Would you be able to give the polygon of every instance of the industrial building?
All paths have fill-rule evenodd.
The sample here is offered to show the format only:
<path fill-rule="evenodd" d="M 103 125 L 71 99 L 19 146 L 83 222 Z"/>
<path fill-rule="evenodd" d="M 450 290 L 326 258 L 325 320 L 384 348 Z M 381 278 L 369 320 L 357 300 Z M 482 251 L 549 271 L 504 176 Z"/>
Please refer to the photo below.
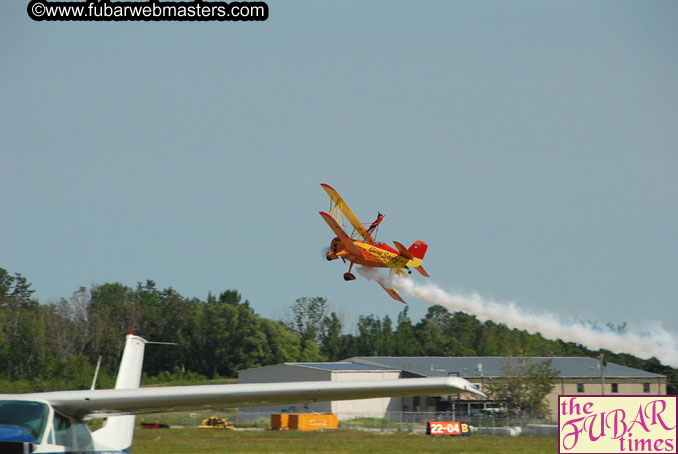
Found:
<path fill-rule="evenodd" d="M 239 371 L 239 383 L 254 383 L 328 380 L 332 381 L 426 377 L 454 375 L 465 378 L 487 393 L 489 384 L 501 384 L 507 382 L 503 372 L 506 361 L 552 361 L 552 368 L 559 373 L 554 388 L 546 398 L 553 420 L 557 419 L 557 405 L 558 395 L 614 395 L 661 395 L 666 394 L 666 376 L 607 362 L 602 368 L 600 360 L 583 357 L 536 357 L 518 358 L 496 357 L 375 357 L 355 357 L 332 363 L 288 363 Z M 246 419 L 248 414 L 291 412 L 325 412 L 338 414 L 341 420 L 358 416 L 383 417 L 389 412 L 453 412 L 457 415 L 479 415 L 488 410 L 500 406 L 498 402 L 491 400 L 483 400 L 474 395 L 462 393 L 442 396 L 422 396 L 402 398 L 384 398 L 361 400 L 243 408 L 239 410 L 239 417 Z"/>
<path fill-rule="evenodd" d="M 334 381 L 384 379 L 396 379 L 401 377 L 401 371 L 393 368 L 348 362 L 334 362 L 320 363 L 288 363 L 238 371 L 238 383 L 264 383 L 302 381 Z M 264 413 L 303 413 L 307 412 L 330 413 L 338 414 L 342 420 L 362 415 L 373 417 L 383 417 L 387 412 L 398 411 L 402 408 L 401 398 L 374 398 L 368 399 L 346 401 L 314 402 L 306 404 L 273 405 L 242 408 L 238 410 L 240 420 L 257 419 Z"/>
<path fill-rule="evenodd" d="M 585 357 L 528 357 L 524 358 L 490 357 L 355 357 L 345 360 L 350 363 L 400 369 L 403 377 L 428 377 L 450 375 L 458 375 L 468 380 L 487 393 L 489 385 L 505 383 L 506 379 L 503 372 L 506 361 L 540 361 L 551 360 L 552 369 L 559 373 L 554 388 L 545 398 L 551 411 L 551 418 L 556 420 L 558 395 L 644 395 L 666 395 L 666 376 L 607 362 L 601 372 L 601 362 L 597 359 Z M 497 401 L 481 401 L 470 395 L 466 396 L 461 395 L 446 399 L 435 396 L 402 398 L 403 411 L 448 411 L 453 408 L 458 414 L 465 406 L 470 414 L 478 414 L 484 409 L 497 406 Z"/>

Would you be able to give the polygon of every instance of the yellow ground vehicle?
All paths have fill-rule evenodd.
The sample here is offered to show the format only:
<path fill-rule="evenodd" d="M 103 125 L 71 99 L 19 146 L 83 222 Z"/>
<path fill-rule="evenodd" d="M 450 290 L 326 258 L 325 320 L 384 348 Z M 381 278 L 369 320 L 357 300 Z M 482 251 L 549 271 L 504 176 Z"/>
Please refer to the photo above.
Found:
<path fill-rule="evenodd" d="M 208 418 L 203 419 L 201 424 L 197 428 L 208 428 L 223 429 L 227 429 L 231 430 L 234 429 L 234 425 L 230 425 L 225 417 L 224 418 L 220 418 L 215 415 L 213 415 Z"/>

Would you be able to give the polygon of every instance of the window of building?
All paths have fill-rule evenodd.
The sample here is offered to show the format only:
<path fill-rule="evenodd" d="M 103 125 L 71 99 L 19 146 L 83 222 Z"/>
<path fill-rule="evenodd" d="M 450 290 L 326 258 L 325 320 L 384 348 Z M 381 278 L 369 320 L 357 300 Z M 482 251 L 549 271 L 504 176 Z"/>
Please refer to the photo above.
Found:
<path fill-rule="evenodd" d="M 577 392 L 579 393 L 583 393 L 584 391 L 584 384 L 582 383 L 577 383 Z"/>
<path fill-rule="evenodd" d="M 650 383 L 644 383 L 643 386 L 643 392 L 646 393 L 650 393 Z"/>
<path fill-rule="evenodd" d="M 611 386 L 611 392 L 614 393 L 618 393 L 618 384 L 616 383 L 612 383 Z"/>

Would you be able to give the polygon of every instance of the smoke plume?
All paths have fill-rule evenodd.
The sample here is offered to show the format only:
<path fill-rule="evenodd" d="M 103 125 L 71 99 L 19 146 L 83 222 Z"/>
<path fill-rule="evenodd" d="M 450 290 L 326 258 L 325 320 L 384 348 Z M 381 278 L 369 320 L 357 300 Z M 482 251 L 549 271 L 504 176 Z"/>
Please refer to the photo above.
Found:
<path fill-rule="evenodd" d="M 364 277 L 429 303 L 441 305 L 452 311 L 459 311 L 474 315 L 482 322 L 489 320 L 506 325 L 510 328 L 525 330 L 531 334 L 538 333 L 548 339 L 560 339 L 566 342 L 576 342 L 592 350 L 606 349 L 616 353 L 628 353 L 643 359 L 655 357 L 667 366 L 678 367 L 678 341 L 675 334 L 665 330 L 660 324 L 655 322 L 641 330 L 627 326 L 619 330 L 598 327 L 586 322 L 562 320 L 554 314 L 547 313 L 533 314 L 522 309 L 512 302 L 505 303 L 488 300 L 475 293 L 464 295 L 448 293 L 433 283 L 419 284 L 410 278 L 393 275 L 386 276 L 376 270 L 359 267 L 358 272 Z"/>

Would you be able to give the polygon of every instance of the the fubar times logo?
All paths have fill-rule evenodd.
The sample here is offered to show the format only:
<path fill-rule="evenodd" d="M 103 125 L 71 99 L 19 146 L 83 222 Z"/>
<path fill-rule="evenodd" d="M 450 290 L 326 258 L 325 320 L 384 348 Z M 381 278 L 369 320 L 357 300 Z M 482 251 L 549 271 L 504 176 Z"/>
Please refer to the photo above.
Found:
<path fill-rule="evenodd" d="M 561 395 L 558 400 L 559 424 L 559 453 L 595 454 L 642 453 L 677 453 L 677 396 L 603 396 Z"/>

